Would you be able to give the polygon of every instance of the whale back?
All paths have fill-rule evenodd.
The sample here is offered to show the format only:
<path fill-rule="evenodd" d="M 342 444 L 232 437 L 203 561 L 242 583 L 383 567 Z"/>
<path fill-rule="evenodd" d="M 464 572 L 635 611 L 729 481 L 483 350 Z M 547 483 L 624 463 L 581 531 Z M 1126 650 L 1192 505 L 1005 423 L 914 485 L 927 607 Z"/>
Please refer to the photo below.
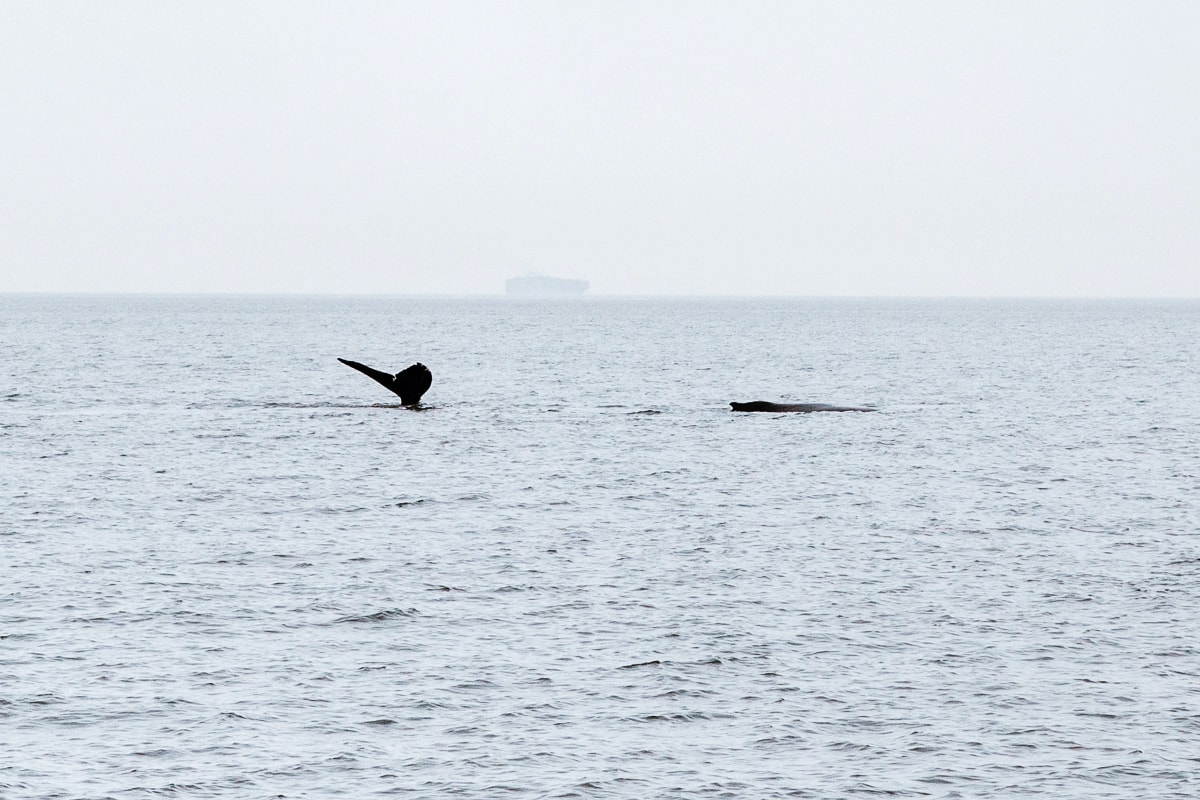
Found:
<path fill-rule="evenodd" d="M 816 403 L 806 403 L 784 404 L 761 401 L 754 401 L 750 402 L 730 402 L 732 411 L 739 412 L 763 412 L 776 413 L 791 412 L 808 413 L 822 411 L 835 411 L 839 412 L 848 411 L 868 412 L 876 410 L 864 407 L 845 407 Z"/>

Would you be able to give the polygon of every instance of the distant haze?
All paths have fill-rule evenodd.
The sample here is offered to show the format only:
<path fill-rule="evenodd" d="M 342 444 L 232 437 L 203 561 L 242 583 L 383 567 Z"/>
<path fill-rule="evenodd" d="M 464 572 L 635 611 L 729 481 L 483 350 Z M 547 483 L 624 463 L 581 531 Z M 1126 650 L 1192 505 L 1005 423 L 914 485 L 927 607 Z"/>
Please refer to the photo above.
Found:
<path fill-rule="evenodd" d="M 968 295 L 1200 296 L 1200 2 L 426 2 L 8 2 L 0 9 L 0 291 L 501 293 L 506 277 L 530 271 L 591 280 L 591 294 Z"/>

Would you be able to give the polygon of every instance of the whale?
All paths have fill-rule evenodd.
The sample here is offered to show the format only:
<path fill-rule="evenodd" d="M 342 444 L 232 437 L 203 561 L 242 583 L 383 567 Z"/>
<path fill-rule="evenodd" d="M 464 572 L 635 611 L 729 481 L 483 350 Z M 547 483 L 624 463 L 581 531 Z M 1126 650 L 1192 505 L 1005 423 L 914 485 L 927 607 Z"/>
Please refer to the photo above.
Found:
<path fill-rule="evenodd" d="M 393 375 L 352 360 L 338 358 L 337 360 L 371 378 L 400 397 L 402 405 L 413 406 L 419 404 L 421 397 L 432 385 L 432 374 L 426 366 L 418 362 Z"/>
<path fill-rule="evenodd" d="M 731 402 L 730 405 L 733 412 L 797 412 L 806 413 L 826 411 L 841 412 L 870 412 L 877 409 L 864 407 L 850 407 L 816 403 L 788 403 L 784 404 L 761 401 L 754 401 L 750 402 Z"/>

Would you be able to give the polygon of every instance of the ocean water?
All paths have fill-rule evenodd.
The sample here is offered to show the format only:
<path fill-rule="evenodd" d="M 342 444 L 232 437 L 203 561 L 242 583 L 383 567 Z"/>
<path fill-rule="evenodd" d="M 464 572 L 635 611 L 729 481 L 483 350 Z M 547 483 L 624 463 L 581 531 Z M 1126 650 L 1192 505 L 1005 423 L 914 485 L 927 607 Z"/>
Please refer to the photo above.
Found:
<path fill-rule="evenodd" d="M 0 798 L 284 797 L 645 798 L 924 797 L 1193 798 L 1200 789 L 1200 302 L 1143 301 L 503 299 L 0 296 Z M 422 360 L 435 376 L 421 410 L 400 409 L 382 388 L 335 361 L 338 355 L 393 371 Z M 877 413 L 732 414 L 728 402 L 753 399 L 875 405 Z"/>

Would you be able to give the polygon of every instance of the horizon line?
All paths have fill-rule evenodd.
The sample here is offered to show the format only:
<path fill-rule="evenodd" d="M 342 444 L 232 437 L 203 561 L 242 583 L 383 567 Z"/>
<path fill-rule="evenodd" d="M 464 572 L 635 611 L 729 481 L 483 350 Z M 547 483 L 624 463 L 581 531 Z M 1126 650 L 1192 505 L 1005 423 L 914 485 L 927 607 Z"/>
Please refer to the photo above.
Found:
<path fill-rule="evenodd" d="M 1198 300 L 1200 295 L 1166 295 L 1006 294 L 987 295 L 957 294 L 691 294 L 627 293 L 568 295 L 509 295 L 503 292 L 466 292 L 462 293 L 424 292 L 417 293 L 385 292 L 374 293 L 362 292 L 257 291 L 196 291 L 140 290 L 90 291 L 84 290 L 0 290 L 0 296 L 48 296 L 177 297 L 272 297 L 419 298 L 430 299 L 499 298 L 517 300 L 560 300 L 576 302 L 592 299 L 793 299 L 816 300 Z"/>

